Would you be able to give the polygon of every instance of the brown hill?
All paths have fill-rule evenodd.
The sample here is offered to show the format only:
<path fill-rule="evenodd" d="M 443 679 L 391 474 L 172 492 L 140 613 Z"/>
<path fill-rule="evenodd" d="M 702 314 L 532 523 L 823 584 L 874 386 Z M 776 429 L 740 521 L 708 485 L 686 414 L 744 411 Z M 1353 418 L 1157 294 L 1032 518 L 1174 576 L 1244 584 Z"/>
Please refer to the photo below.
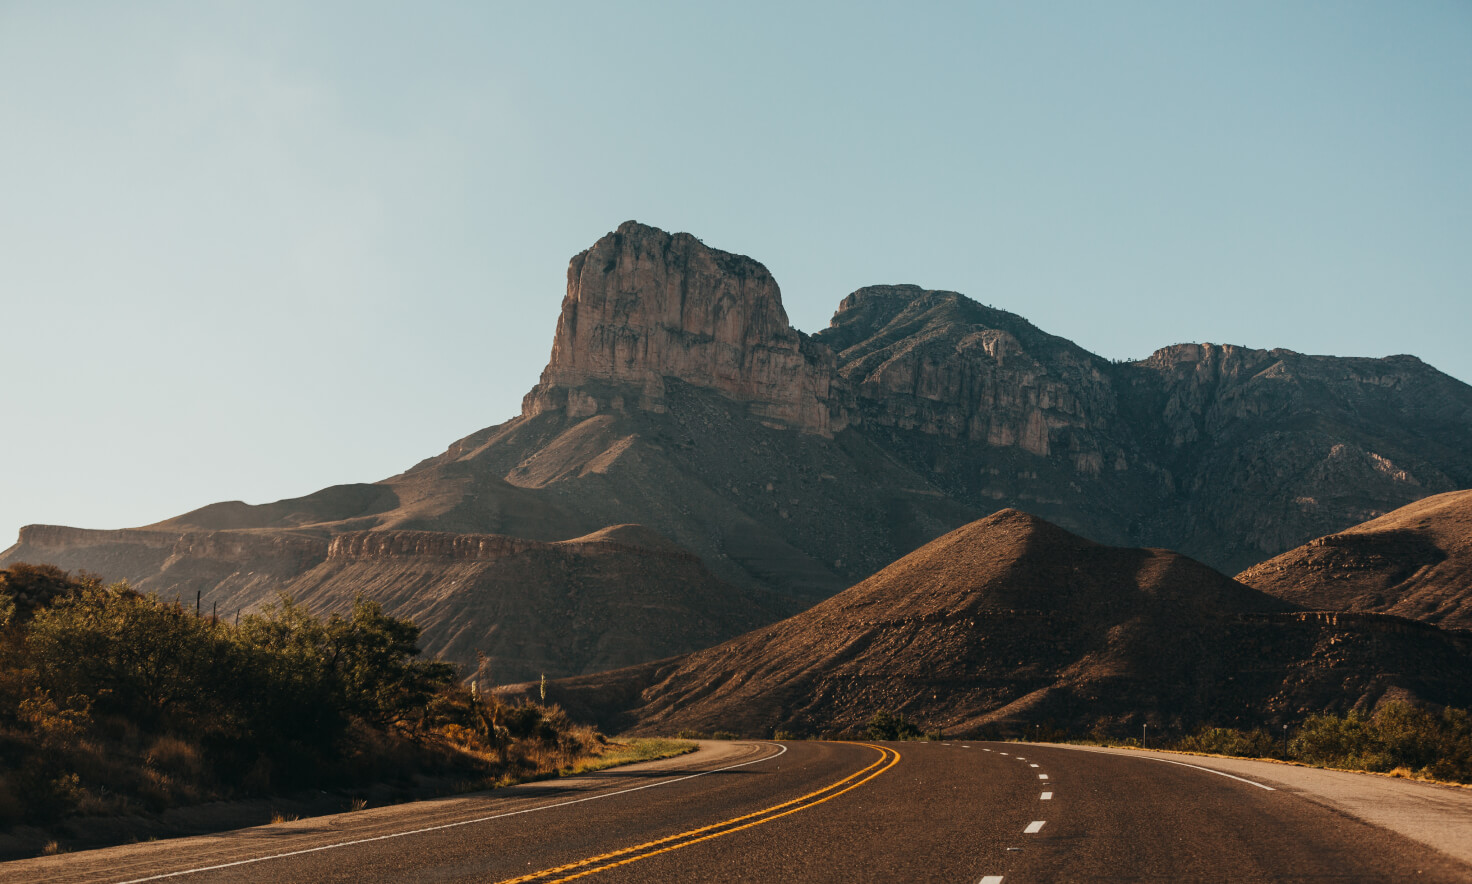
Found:
<path fill-rule="evenodd" d="M 391 615 L 411 618 L 424 629 L 422 647 L 427 653 L 461 664 L 467 675 L 477 667 L 477 652 L 485 653 L 492 678 L 514 680 L 600 671 L 698 649 L 795 611 L 791 602 L 760 590 L 732 586 L 711 574 L 695 555 L 642 526 L 619 525 L 568 541 L 549 543 L 497 535 L 394 530 L 344 532 L 330 537 L 280 531 L 110 532 L 36 526 L 25 529 L 13 558 L 107 571 L 108 576 L 128 579 L 138 588 L 191 603 L 200 592 L 204 613 L 232 617 L 284 591 L 316 611 L 343 610 L 358 592 L 380 601 Z"/>
<path fill-rule="evenodd" d="M 1322 537 L 1240 573 L 1237 579 L 1264 592 L 1305 607 L 1327 610 L 1383 612 L 1454 628 L 1472 629 L 1472 490 L 1435 495 L 1336 534 Z"/>
<path fill-rule="evenodd" d="M 578 713 L 636 732 L 727 729 L 752 734 L 781 729 L 812 733 L 859 728 L 879 710 L 897 711 L 925 727 L 963 733 L 996 724 L 1011 728 L 1042 722 L 1075 730 L 1137 728 L 1140 721 L 1178 728 L 1205 722 L 1240 724 L 1300 718 L 1311 712 L 1372 707 L 1384 698 L 1463 703 L 1472 702 L 1472 659 L 1467 638 L 1394 618 L 1307 615 L 1174 552 L 1100 546 L 1020 511 L 1005 510 L 947 534 L 862 583 L 801 614 L 698 653 L 614 672 L 562 680 L 549 685 L 549 695 Z"/>

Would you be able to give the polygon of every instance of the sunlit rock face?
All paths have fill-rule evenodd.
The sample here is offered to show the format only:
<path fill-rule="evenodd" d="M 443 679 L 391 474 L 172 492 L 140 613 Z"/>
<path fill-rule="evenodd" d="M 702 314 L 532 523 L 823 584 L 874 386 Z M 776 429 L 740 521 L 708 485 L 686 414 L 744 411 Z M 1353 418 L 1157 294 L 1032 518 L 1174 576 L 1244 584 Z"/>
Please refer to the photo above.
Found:
<path fill-rule="evenodd" d="M 550 359 L 538 386 L 524 399 L 524 414 L 531 416 L 558 408 L 575 417 L 634 408 L 661 413 L 665 408 L 666 379 L 676 379 L 750 405 L 752 415 L 783 425 L 827 436 L 847 425 L 842 407 L 832 401 L 833 356 L 789 325 L 776 282 L 764 266 L 749 258 L 709 248 L 689 233 L 670 234 L 630 220 L 572 259 Z"/>
<path fill-rule="evenodd" d="M 858 418 L 868 425 L 913 430 L 998 448 L 1015 447 L 1032 455 L 1061 458 L 1085 475 L 1096 475 L 1106 466 L 1124 468 L 1124 450 L 1107 436 L 1118 408 L 1106 361 L 1065 340 L 1042 332 L 1017 315 L 987 307 L 957 292 L 926 290 L 912 285 L 866 286 L 843 299 L 828 328 L 816 337 L 836 352 L 840 376 L 856 394 Z"/>

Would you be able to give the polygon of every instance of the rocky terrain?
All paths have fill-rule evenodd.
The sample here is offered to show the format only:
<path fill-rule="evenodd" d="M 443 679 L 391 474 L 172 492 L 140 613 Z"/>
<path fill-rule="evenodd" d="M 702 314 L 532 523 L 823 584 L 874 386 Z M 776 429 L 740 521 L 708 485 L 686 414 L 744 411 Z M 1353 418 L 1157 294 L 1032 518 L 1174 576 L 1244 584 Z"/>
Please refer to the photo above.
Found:
<path fill-rule="evenodd" d="M 251 530 L 114 532 L 34 527 L 25 530 L 12 558 L 86 567 L 130 580 L 136 588 L 193 605 L 198 592 L 203 614 L 231 619 L 283 591 L 314 610 L 342 610 L 359 593 L 380 601 L 392 616 L 411 618 L 424 629 L 421 644 L 426 654 L 459 663 L 465 676 L 475 673 L 484 654 L 483 680 L 512 681 L 599 671 L 702 648 L 795 611 L 793 602 L 761 590 L 733 586 L 714 577 L 694 554 L 639 526 L 622 525 L 566 541 L 549 543 L 499 535 L 397 530 L 343 532 L 327 537 L 301 532 Z"/>
<path fill-rule="evenodd" d="M 353 587 L 402 599 L 396 612 L 443 618 L 435 641 L 504 635 L 489 621 L 453 622 L 457 607 L 495 617 L 444 564 L 464 559 L 414 553 L 415 544 L 337 538 L 362 533 L 432 532 L 443 549 L 457 549 L 453 535 L 502 535 L 552 545 L 625 523 L 637 523 L 695 554 L 724 599 L 751 592 L 751 617 L 768 619 L 834 595 L 929 541 L 1002 506 L 1017 506 L 1098 542 L 1174 548 L 1230 572 L 1435 493 L 1472 486 L 1472 389 L 1409 356 L 1365 360 L 1206 344 L 1170 346 L 1139 362 L 1114 363 L 962 294 L 901 285 L 865 287 L 842 300 L 829 328 L 811 336 L 789 327 L 776 282 L 759 262 L 708 247 L 694 237 L 627 222 L 572 259 L 549 362 L 518 416 L 453 443 L 446 451 L 378 483 L 339 486 L 272 504 L 217 503 L 145 528 L 108 532 L 30 525 L 0 562 L 45 561 L 129 579 L 167 595 L 202 593 L 205 609 L 250 607 L 281 589 L 342 605 Z M 586 671 L 613 658 L 556 655 L 588 644 L 567 639 L 564 618 L 548 616 L 534 628 L 550 672 Z M 704 605 L 685 571 L 658 570 L 641 576 L 640 590 Z M 570 592 L 544 568 L 507 593 Z M 436 567 L 446 574 L 420 610 L 398 587 L 424 585 Z M 377 554 L 334 565 L 332 549 L 370 549 Z M 752 624 L 743 619 L 717 629 L 725 638 Z M 324 567 L 339 576 L 323 583 L 306 576 Z M 695 621 L 725 617 L 722 600 Z"/>
<path fill-rule="evenodd" d="M 881 709 L 899 713 L 926 729 L 972 735 L 990 727 L 1017 734 L 1037 725 L 1124 735 L 1146 724 L 1179 732 L 1203 723 L 1244 726 L 1302 720 L 1309 713 L 1366 710 L 1390 699 L 1464 706 L 1472 701 L 1472 636 L 1386 615 L 1303 612 L 1171 551 L 1100 546 L 1018 510 L 1004 510 L 943 536 L 863 582 L 802 613 L 693 655 L 549 683 L 548 694 L 568 709 L 613 728 L 653 732 L 729 729 L 753 736 L 780 730 L 811 734 L 858 730 Z"/>
<path fill-rule="evenodd" d="M 1319 538 L 1240 573 L 1238 581 L 1303 607 L 1327 610 L 1388 613 L 1453 628 L 1472 629 L 1472 490 L 1434 495 L 1342 532 Z"/>

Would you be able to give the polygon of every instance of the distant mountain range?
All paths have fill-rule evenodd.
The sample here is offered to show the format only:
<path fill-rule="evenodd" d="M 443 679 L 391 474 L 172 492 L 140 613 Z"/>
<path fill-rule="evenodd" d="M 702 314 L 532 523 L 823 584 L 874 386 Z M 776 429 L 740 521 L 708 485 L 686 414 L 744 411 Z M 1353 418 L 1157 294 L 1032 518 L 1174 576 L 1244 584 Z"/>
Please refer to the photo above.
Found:
<path fill-rule="evenodd" d="M 790 327 L 774 279 L 758 261 L 709 248 L 694 237 L 627 222 L 572 259 L 549 362 L 518 417 L 468 436 L 405 472 L 373 484 L 339 486 L 272 504 L 217 503 L 145 528 L 108 531 L 29 525 L 0 561 L 51 561 L 202 603 L 228 617 L 285 589 L 317 607 L 341 606 L 359 591 L 383 598 L 392 613 L 421 619 L 427 648 L 472 666 L 480 649 L 500 679 L 588 673 L 701 648 L 835 595 L 938 537 L 1004 507 L 1016 507 L 1097 542 L 1175 549 L 1230 573 L 1431 495 L 1472 486 L 1472 388 L 1411 357 L 1343 358 L 1207 344 L 1175 344 L 1139 362 L 1115 363 L 960 294 L 901 285 L 865 287 L 843 299 L 829 328 L 811 337 Z"/>

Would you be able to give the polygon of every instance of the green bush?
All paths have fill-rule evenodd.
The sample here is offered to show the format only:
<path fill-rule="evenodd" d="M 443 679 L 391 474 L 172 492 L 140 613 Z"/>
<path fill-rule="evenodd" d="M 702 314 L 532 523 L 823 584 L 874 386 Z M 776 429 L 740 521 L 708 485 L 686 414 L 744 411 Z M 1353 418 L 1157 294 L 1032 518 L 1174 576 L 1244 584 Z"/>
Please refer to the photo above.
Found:
<path fill-rule="evenodd" d="M 1208 727 L 1180 740 L 1173 747 L 1182 750 L 1234 756 L 1263 757 L 1281 753 L 1281 741 L 1275 742 L 1271 734 L 1261 729 L 1246 731 L 1228 728 Z"/>
<path fill-rule="evenodd" d="M 1472 783 L 1472 712 L 1451 707 L 1437 713 L 1393 701 L 1385 704 L 1372 716 L 1353 712 L 1344 716 L 1318 715 L 1310 717 L 1289 734 L 1286 758 L 1319 766 L 1379 772 L 1402 772 L 1410 775 Z M 1175 749 L 1248 757 L 1284 757 L 1282 735 L 1261 729 L 1205 728 L 1172 744 Z"/>
<path fill-rule="evenodd" d="M 915 740 L 923 737 L 921 730 L 905 718 L 887 710 L 880 710 L 869 721 L 864 735 L 869 739 L 882 741 Z"/>
<path fill-rule="evenodd" d="M 1385 772 L 1403 769 L 1414 774 L 1472 783 L 1472 717 L 1467 710 L 1448 708 L 1437 714 L 1400 703 L 1387 703 L 1371 717 L 1352 713 L 1346 717 L 1316 716 L 1309 718 L 1291 742 L 1292 754 L 1304 761 L 1325 766 Z"/>

